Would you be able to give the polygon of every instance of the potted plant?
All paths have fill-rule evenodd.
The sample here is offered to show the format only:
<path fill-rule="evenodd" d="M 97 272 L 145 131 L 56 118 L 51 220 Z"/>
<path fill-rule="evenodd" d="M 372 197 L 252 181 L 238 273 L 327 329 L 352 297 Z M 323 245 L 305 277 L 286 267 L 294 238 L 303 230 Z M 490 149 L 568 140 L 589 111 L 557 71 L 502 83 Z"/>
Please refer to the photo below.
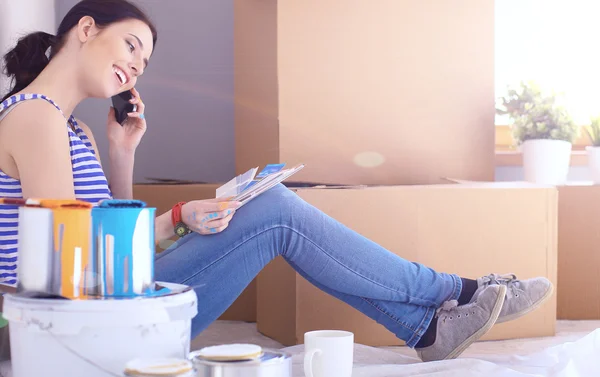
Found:
<path fill-rule="evenodd" d="M 518 88 L 509 88 L 507 95 L 502 98 L 502 107 L 497 109 L 499 114 L 506 114 L 512 120 L 511 129 L 513 138 L 523 154 L 523 161 L 524 177 L 526 181 L 544 184 L 559 185 L 566 183 L 570 162 L 572 144 L 579 133 L 579 129 L 565 108 L 559 104 L 558 97 L 554 92 L 546 93 L 535 82 L 521 82 Z"/>
<path fill-rule="evenodd" d="M 590 125 L 585 126 L 584 129 L 590 140 L 591 144 L 590 146 L 586 147 L 588 162 L 589 175 L 594 184 L 600 184 L 600 116 L 591 117 L 591 121 Z"/>

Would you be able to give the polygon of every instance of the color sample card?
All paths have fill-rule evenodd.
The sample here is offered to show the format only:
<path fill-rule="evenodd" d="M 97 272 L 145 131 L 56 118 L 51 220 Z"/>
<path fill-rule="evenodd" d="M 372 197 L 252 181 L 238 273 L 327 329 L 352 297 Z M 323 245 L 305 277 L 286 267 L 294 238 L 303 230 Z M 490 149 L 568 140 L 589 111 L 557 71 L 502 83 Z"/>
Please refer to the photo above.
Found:
<path fill-rule="evenodd" d="M 271 174 L 280 172 L 284 167 L 285 163 L 281 164 L 270 164 L 266 165 L 263 169 L 256 177 L 258 179 L 266 177 L 266 176 Z"/>

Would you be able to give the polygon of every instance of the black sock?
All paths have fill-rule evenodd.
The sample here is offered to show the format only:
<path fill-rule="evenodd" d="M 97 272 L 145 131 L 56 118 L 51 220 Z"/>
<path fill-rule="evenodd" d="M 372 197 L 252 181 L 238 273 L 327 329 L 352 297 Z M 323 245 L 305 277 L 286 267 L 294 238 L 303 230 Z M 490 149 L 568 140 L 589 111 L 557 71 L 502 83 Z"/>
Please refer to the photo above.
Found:
<path fill-rule="evenodd" d="M 461 293 L 458 299 L 458 305 L 467 305 L 472 298 L 478 287 L 478 284 L 476 280 L 461 278 L 462 284 L 462 288 Z M 437 317 L 434 317 L 425 333 L 416 345 L 415 348 L 422 348 L 427 347 L 433 345 L 436 339 L 437 327 Z"/>
<path fill-rule="evenodd" d="M 458 305 L 465 305 L 469 303 L 478 287 L 478 284 L 476 280 L 461 278 L 462 284 L 462 288 L 461 293 L 458 299 Z"/>
<path fill-rule="evenodd" d="M 434 316 L 428 328 L 424 334 L 416 345 L 415 348 L 422 348 L 430 346 L 434 343 L 436 339 L 437 327 L 437 317 Z"/>

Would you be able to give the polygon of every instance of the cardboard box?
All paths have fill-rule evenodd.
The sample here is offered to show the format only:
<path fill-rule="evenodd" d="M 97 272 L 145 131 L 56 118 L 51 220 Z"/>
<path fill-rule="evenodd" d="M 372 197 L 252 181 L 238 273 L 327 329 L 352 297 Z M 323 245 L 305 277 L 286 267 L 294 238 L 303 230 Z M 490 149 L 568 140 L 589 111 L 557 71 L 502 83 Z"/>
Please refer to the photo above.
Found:
<path fill-rule="evenodd" d="M 170 210 L 174 204 L 180 201 L 187 201 L 214 198 L 217 188 L 222 184 L 204 184 L 184 183 L 173 181 L 165 181 L 164 183 L 154 184 L 134 184 L 134 198 L 144 201 L 150 206 L 157 208 L 157 215 L 164 213 Z M 256 322 L 256 304 L 257 288 L 256 281 L 254 279 L 238 298 L 219 319 L 252 322 Z M 157 252 L 162 251 L 157 248 Z"/>
<path fill-rule="evenodd" d="M 494 68 L 494 0 L 419 1 L 411 0 L 379 0 L 375 1 L 319 0 L 286 1 L 268 0 L 235 0 L 234 54 L 236 170 L 238 174 L 256 166 L 279 162 L 291 164 L 304 163 L 308 167 L 292 179 L 299 181 L 336 184 L 428 184 L 448 175 L 474 180 L 494 180 L 495 115 Z"/>
<path fill-rule="evenodd" d="M 455 273 L 462 277 L 475 278 L 492 273 L 515 273 L 521 278 L 544 276 L 557 283 L 557 188 L 516 183 L 455 184 L 377 187 L 361 189 L 298 189 L 297 193 L 305 200 L 347 226 L 407 260 L 419 262 L 442 272 Z M 277 258 L 264 269 L 258 277 L 258 331 L 288 346 L 302 343 L 304 332 L 321 329 L 341 329 L 354 332 L 357 343 L 373 346 L 388 346 L 405 344 L 385 328 L 345 303 L 321 291 L 301 277 L 281 258 Z M 505 339 L 554 335 L 556 320 L 556 296 L 554 296 L 536 311 L 515 321 L 496 325 L 483 339 Z"/>
<path fill-rule="evenodd" d="M 558 277 L 559 283 L 557 291 L 558 309 L 558 318 L 572 320 L 595 320 L 600 319 L 600 285 L 596 280 L 600 274 L 600 233 L 598 229 L 600 222 L 600 186 L 584 185 L 566 186 L 559 187 L 558 254 Z"/>

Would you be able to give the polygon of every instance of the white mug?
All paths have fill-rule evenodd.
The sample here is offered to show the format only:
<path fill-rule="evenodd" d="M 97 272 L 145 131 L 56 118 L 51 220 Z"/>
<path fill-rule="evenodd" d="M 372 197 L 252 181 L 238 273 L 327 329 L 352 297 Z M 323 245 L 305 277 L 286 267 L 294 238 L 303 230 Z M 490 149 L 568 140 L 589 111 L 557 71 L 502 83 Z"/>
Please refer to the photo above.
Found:
<path fill-rule="evenodd" d="M 305 355 L 304 360 L 304 372 L 306 377 L 351 377 L 353 366 L 354 335 L 352 332 L 332 330 L 323 330 L 321 331 L 314 331 L 305 333 L 304 338 Z"/>

